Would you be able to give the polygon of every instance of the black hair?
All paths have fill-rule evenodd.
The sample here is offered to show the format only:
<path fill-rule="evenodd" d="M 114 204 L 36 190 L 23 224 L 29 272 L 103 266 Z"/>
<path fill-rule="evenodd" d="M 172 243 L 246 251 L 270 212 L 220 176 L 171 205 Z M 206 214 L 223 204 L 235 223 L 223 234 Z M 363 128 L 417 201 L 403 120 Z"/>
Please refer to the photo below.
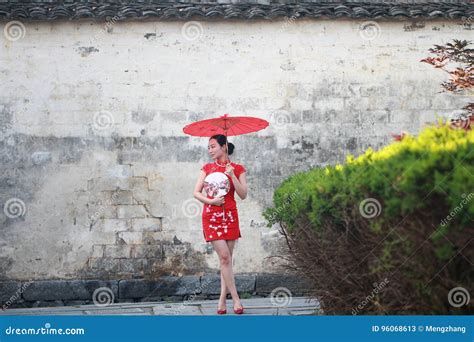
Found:
<path fill-rule="evenodd" d="M 209 140 L 214 139 L 216 140 L 221 147 L 225 145 L 227 140 L 228 148 L 228 155 L 231 155 L 233 152 L 235 148 L 234 144 L 228 142 L 226 136 L 222 134 L 219 134 L 211 136 Z"/>

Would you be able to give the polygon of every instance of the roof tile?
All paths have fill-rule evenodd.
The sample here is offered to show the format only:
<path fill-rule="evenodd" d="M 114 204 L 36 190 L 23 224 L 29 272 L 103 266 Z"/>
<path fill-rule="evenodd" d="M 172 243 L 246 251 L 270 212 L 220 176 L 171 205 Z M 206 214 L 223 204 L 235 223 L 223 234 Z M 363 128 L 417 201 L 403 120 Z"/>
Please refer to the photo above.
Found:
<path fill-rule="evenodd" d="M 373 0 L 369 1 L 351 0 L 342 1 L 326 0 L 181 0 L 174 1 L 164 0 L 142 0 L 125 2 L 121 0 L 94 1 L 54 0 L 37 0 L 33 1 L 11 0 L 0 0 L 0 20 L 26 19 L 37 20 L 78 19 L 83 18 L 120 20 L 154 18 L 158 20 L 168 18 L 185 20 L 192 18 L 230 18 L 251 19 L 258 18 L 271 19 L 283 16 L 297 18 L 337 18 L 341 17 L 356 18 L 393 18 L 398 19 L 415 18 L 434 19 L 438 18 L 455 19 L 474 19 L 474 0 Z"/>

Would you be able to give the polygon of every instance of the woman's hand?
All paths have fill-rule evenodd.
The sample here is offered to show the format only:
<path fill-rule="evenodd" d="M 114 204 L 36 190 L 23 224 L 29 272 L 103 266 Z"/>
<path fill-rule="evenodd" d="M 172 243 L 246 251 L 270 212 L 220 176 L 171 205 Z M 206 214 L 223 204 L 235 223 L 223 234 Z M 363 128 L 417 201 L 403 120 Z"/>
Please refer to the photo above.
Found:
<path fill-rule="evenodd" d="M 226 166 L 226 169 L 224 173 L 230 176 L 231 178 L 234 174 L 234 166 L 233 168 L 229 162 Z"/>
<path fill-rule="evenodd" d="M 224 204 L 224 200 L 225 201 L 223 196 L 219 196 L 221 197 L 217 197 L 209 200 L 209 204 L 213 205 L 220 206 Z"/>

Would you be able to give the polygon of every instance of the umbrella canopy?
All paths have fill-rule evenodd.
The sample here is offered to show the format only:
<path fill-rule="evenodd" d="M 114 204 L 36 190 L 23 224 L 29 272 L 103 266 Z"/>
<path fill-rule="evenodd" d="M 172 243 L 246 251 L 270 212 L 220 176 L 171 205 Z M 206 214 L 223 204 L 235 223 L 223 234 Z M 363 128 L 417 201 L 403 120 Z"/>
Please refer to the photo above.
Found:
<path fill-rule="evenodd" d="M 183 132 L 189 135 L 195 136 L 208 137 L 218 134 L 222 134 L 226 136 L 235 136 L 258 131 L 265 128 L 270 124 L 266 120 L 254 117 L 241 116 L 231 117 L 227 113 L 217 118 L 215 118 L 198 121 L 187 125 L 183 128 Z"/>

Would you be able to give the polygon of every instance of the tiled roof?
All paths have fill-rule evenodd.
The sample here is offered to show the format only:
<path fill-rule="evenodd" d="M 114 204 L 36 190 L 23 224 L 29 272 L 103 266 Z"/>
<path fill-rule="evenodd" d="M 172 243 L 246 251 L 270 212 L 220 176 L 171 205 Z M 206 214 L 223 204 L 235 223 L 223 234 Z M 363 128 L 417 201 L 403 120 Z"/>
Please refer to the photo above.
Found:
<path fill-rule="evenodd" d="M 301 18 L 305 17 L 318 18 L 337 18 L 341 17 L 358 18 L 391 18 L 398 19 L 415 18 L 434 19 L 438 18 L 474 20 L 474 0 L 447 0 L 443 1 L 431 0 L 407 0 L 397 1 L 383 0 L 361 1 L 356 0 L 342 1 L 306 0 L 181 0 L 174 1 L 154 0 L 122 1 L 118 0 L 100 1 L 70 1 L 39 0 L 35 1 L 7 0 L 0 0 L 0 19 L 10 20 L 14 19 L 21 20 L 32 19 L 45 20 L 90 18 L 95 19 L 112 19 L 117 20 L 154 18 L 158 19 L 225 18 L 253 19 L 257 18 L 272 19 L 278 17 Z"/>

